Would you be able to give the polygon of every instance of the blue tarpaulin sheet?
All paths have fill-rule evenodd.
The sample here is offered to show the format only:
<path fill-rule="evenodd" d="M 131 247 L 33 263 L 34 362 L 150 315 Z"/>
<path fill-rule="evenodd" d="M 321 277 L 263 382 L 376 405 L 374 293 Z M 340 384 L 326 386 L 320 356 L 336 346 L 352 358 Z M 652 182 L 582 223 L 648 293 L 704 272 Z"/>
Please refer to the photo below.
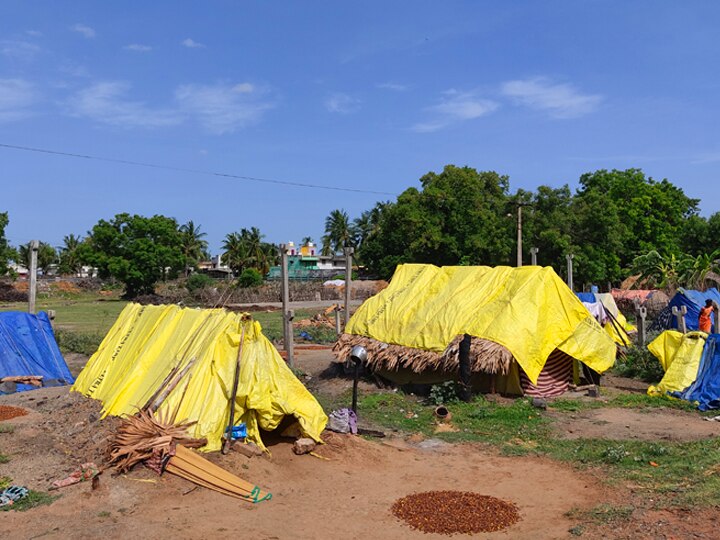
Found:
<path fill-rule="evenodd" d="M 43 376 L 43 383 L 62 384 L 73 384 L 74 380 L 59 349 L 49 320 L 46 313 L 41 312 L 36 315 L 22 312 L 1 312 L 0 317 L 0 378 L 11 376 Z M 18 384 L 16 391 L 32 390 L 38 387 L 28 385 Z"/>
<path fill-rule="evenodd" d="M 673 307 L 681 308 L 684 305 L 687 309 L 687 313 L 685 316 L 686 325 L 688 331 L 697 331 L 700 310 L 705 306 L 706 299 L 710 299 L 720 304 L 720 292 L 715 288 L 711 288 L 705 291 L 689 290 L 681 289 L 675 294 L 659 318 L 666 322 L 661 326 L 666 329 L 677 329 L 677 319 L 670 314 Z M 715 325 L 713 316 L 713 332 L 717 332 Z"/>
<path fill-rule="evenodd" d="M 585 292 L 580 292 L 576 293 L 577 297 L 583 302 L 588 303 L 593 303 L 597 302 L 596 296 L 594 293 L 590 292 L 589 293 Z"/>
<path fill-rule="evenodd" d="M 720 335 L 716 334 L 708 335 L 703 351 L 695 382 L 682 392 L 672 394 L 676 397 L 692 402 L 697 402 L 700 410 L 720 409 Z"/>

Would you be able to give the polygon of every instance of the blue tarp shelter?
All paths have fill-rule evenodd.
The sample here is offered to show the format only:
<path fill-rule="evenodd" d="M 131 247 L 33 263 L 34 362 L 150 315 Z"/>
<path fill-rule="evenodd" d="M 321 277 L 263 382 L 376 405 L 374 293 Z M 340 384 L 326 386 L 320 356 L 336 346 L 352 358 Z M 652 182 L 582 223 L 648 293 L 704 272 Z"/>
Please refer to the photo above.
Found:
<path fill-rule="evenodd" d="M 720 335 L 716 334 L 710 334 L 706 340 L 702 355 L 698 369 L 698 374 L 695 382 L 686 389 L 681 392 L 672 394 L 676 397 L 692 402 L 697 402 L 699 410 L 720 409 Z"/>
<path fill-rule="evenodd" d="M 74 380 L 58 347 L 47 313 L 41 312 L 36 315 L 22 312 L 1 312 L 0 317 L 0 379 L 11 376 L 43 376 L 43 385 L 62 385 L 73 384 Z M 23 391 L 37 388 L 36 386 L 17 384 L 16 391 Z"/>
<path fill-rule="evenodd" d="M 686 325 L 688 331 L 698 331 L 698 320 L 700 311 L 705 305 L 706 300 L 710 299 L 720 304 L 720 292 L 715 288 L 711 288 L 703 291 L 679 289 L 670 301 L 668 305 L 659 315 L 652 329 L 677 329 L 677 321 L 672 315 L 672 308 L 685 306 L 687 310 L 685 317 Z M 717 332 L 714 320 L 713 322 L 713 332 Z"/>

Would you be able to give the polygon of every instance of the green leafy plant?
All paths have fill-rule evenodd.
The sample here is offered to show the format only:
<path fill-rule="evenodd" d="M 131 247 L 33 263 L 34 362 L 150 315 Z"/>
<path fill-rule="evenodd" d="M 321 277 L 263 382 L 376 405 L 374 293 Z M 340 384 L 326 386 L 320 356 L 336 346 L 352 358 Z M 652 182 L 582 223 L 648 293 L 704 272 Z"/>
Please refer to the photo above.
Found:
<path fill-rule="evenodd" d="M 190 275 L 186 281 L 185 286 L 189 292 L 193 292 L 197 290 L 201 289 L 212 284 L 213 280 L 206 274 L 199 273 L 195 273 Z"/>
<path fill-rule="evenodd" d="M 253 268 L 245 268 L 238 279 L 239 284 L 242 288 L 246 288 L 257 287 L 263 284 L 263 276 L 257 269 Z"/>
<path fill-rule="evenodd" d="M 428 401 L 434 405 L 440 405 L 453 403 L 458 401 L 457 383 L 454 381 L 447 381 L 440 384 L 432 385 L 428 399 Z"/>

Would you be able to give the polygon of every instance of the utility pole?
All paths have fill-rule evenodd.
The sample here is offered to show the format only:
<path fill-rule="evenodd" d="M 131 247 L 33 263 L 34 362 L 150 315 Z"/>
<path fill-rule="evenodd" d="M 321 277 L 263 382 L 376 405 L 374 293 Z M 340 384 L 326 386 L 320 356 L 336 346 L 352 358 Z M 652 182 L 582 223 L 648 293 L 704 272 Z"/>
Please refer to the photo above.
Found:
<path fill-rule="evenodd" d="M 530 248 L 531 258 L 531 264 L 534 266 L 538 265 L 537 264 L 537 253 L 539 252 L 539 248 L 535 247 Z"/>
<path fill-rule="evenodd" d="M 352 281 L 352 261 L 354 252 L 354 248 L 345 246 L 344 251 L 346 259 L 345 291 L 344 319 L 344 327 L 346 328 L 349 322 L 350 316 L 350 305 Z"/>
<path fill-rule="evenodd" d="M 574 254 L 566 254 L 567 268 L 567 283 L 570 289 L 574 291 L 573 280 L 573 264 Z"/>
<path fill-rule="evenodd" d="M 289 286 L 288 265 L 287 244 L 280 244 L 281 264 L 282 290 L 283 337 L 284 341 L 284 346 L 287 356 L 287 362 L 290 367 L 294 366 L 293 352 L 294 338 L 293 334 L 292 321 L 294 317 L 294 312 L 289 309 Z"/>
<path fill-rule="evenodd" d="M 37 278 L 37 261 L 39 246 L 39 240 L 32 240 L 30 244 L 31 251 L 31 255 L 29 273 L 30 280 L 28 302 L 28 312 L 35 315 L 36 309 Z"/>

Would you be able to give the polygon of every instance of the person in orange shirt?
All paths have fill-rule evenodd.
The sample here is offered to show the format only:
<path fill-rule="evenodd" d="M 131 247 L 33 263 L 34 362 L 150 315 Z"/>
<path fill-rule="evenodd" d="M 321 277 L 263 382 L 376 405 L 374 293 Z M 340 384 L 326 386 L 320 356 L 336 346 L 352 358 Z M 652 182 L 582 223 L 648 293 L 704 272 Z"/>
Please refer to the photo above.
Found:
<path fill-rule="evenodd" d="M 700 331 L 710 334 L 712 329 L 712 321 L 711 317 L 714 309 L 714 302 L 708 298 L 706 301 L 705 307 L 700 310 L 699 318 L 698 323 L 698 327 Z"/>

